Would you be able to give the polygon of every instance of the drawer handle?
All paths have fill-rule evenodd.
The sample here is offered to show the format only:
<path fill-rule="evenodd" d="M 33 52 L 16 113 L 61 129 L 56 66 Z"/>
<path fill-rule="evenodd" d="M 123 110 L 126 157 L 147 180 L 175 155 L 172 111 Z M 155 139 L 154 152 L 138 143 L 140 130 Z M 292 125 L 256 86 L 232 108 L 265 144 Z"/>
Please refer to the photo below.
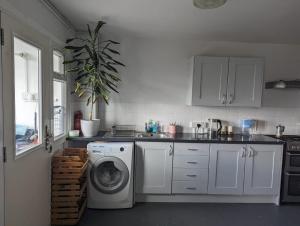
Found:
<path fill-rule="evenodd" d="M 186 163 L 191 164 L 198 164 L 198 162 L 193 161 L 189 161 Z"/>
<path fill-rule="evenodd" d="M 185 176 L 189 177 L 197 177 L 197 175 L 193 175 L 189 174 Z"/>
<path fill-rule="evenodd" d="M 198 151 L 200 149 L 196 149 L 190 148 L 187 150 L 192 151 Z"/>
<path fill-rule="evenodd" d="M 190 190 L 196 190 L 196 188 L 194 187 L 185 187 L 185 189 Z"/>

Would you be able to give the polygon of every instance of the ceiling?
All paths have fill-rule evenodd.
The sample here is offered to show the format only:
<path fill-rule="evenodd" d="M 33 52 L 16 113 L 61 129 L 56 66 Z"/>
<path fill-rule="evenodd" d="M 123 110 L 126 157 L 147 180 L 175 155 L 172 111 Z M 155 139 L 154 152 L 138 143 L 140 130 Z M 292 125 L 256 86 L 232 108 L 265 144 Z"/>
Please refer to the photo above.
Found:
<path fill-rule="evenodd" d="M 101 19 L 106 21 L 111 28 L 117 29 L 128 32 L 138 36 L 147 37 L 158 37 L 174 39 L 196 39 L 214 41 L 230 41 L 255 42 L 300 44 L 300 0 L 228 0 L 225 5 L 217 9 L 203 10 L 194 7 L 192 0 L 83 0 L 50 0 L 62 14 L 69 19 L 74 26 L 80 30 L 85 28 L 85 24 L 97 21 Z"/>

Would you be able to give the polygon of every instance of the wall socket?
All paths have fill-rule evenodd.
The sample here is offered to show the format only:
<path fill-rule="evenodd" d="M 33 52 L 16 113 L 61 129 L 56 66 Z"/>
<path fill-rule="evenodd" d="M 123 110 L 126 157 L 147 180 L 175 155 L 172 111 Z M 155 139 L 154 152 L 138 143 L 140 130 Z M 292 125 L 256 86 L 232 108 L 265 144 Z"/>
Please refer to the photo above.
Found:
<path fill-rule="evenodd" d="M 192 121 L 189 123 L 189 127 L 192 128 L 197 128 L 197 124 L 201 124 L 201 127 L 203 127 L 206 122 L 200 121 Z"/>

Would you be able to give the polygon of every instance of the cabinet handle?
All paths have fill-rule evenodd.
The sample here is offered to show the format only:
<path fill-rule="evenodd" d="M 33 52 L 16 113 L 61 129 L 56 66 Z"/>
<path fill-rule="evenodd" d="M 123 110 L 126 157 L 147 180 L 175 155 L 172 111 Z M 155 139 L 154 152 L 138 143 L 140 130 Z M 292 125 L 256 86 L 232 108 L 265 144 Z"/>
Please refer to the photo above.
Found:
<path fill-rule="evenodd" d="M 187 150 L 192 151 L 198 151 L 200 149 L 194 149 L 190 148 Z"/>
<path fill-rule="evenodd" d="M 171 144 L 170 146 L 169 155 L 172 156 L 173 154 L 173 148 Z"/>
<path fill-rule="evenodd" d="M 255 150 L 250 146 L 249 158 L 254 157 L 255 153 Z"/>
<path fill-rule="evenodd" d="M 300 154 L 287 153 L 287 155 L 292 156 L 300 156 Z"/>
<path fill-rule="evenodd" d="M 286 173 L 287 176 L 300 176 L 300 174 L 298 173 Z"/>
<path fill-rule="evenodd" d="M 197 175 L 185 175 L 188 177 L 197 177 Z"/>
<path fill-rule="evenodd" d="M 186 162 L 189 164 L 198 164 L 198 162 L 190 161 Z"/>
<path fill-rule="evenodd" d="M 196 188 L 194 187 L 185 187 L 185 189 L 190 190 L 196 190 Z"/>
<path fill-rule="evenodd" d="M 246 157 L 246 154 L 247 150 L 244 146 L 242 149 L 243 149 L 242 156 L 242 158 Z"/>
<path fill-rule="evenodd" d="M 232 104 L 233 100 L 233 94 L 231 94 L 229 95 L 229 99 L 228 103 L 231 104 Z"/>
<path fill-rule="evenodd" d="M 223 94 L 222 97 L 222 102 L 221 100 L 222 104 L 226 104 L 226 98 L 227 100 L 226 94 Z"/>

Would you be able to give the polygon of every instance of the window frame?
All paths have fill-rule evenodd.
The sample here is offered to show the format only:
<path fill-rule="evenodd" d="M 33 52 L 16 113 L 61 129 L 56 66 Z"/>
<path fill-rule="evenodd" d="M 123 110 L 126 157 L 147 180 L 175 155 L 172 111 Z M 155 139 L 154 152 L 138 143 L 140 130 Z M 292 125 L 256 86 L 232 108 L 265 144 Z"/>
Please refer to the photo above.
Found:
<path fill-rule="evenodd" d="M 63 57 L 64 60 L 65 56 L 62 50 L 58 50 L 60 49 L 58 48 L 53 47 L 51 53 L 51 60 L 52 58 L 51 70 L 52 78 L 51 83 L 52 101 L 51 99 L 52 105 L 52 113 L 51 132 L 53 135 L 53 139 L 54 143 L 63 143 L 67 135 L 68 125 L 68 104 L 67 106 L 68 98 L 68 82 L 66 74 L 65 66 L 64 65 L 63 72 L 65 73 L 61 74 L 59 73 L 54 71 L 54 62 L 53 57 L 55 52 L 56 52 Z M 53 100 L 54 94 L 54 81 L 60 82 L 64 82 L 65 84 L 65 95 L 64 99 L 65 109 L 64 131 L 64 133 L 57 136 L 54 136 L 54 104 Z"/>
<path fill-rule="evenodd" d="M 13 108 L 13 118 L 14 126 L 13 124 L 14 131 L 13 129 L 14 143 L 13 141 L 14 147 L 14 159 L 16 160 L 28 154 L 37 150 L 38 150 L 44 146 L 43 135 L 44 137 L 43 122 L 43 102 L 44 104 L 43 95 L 43 55 L 44 49 L 39 45 L 33 41 L 18 34 L 14 32 L 12 34 L 12 56 L 13 88 L 13 101 L 14 99 Z M 39 139 L 40 143 L 38 144 L 30 145 L 26 148 L 21 151 L 17 152 L 16 143 L 16 111 L 15 104 L 16 106 L 15 91 L 15 53 L 15 38 L 19 39 L 27 44 L 39 49 L 39 65 L 38 88 L 38 94 L 39 99 L 38 103 L 39 119 L 38 118 L 39 126 Z"/>

